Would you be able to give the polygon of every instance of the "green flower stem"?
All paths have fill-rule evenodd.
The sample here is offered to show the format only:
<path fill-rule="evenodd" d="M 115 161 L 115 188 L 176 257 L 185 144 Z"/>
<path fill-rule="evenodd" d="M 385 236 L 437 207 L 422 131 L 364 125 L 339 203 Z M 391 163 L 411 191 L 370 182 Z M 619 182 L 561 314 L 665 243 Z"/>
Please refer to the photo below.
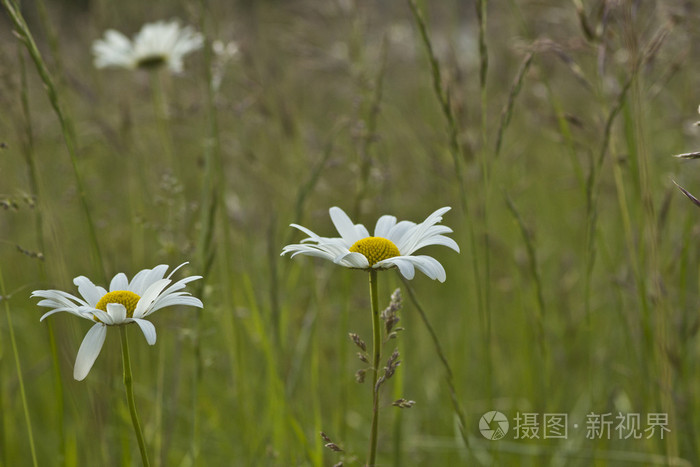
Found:
<path fill-rule="evenodd" d="M 124 373 L 124 381 L 131 418 L 137 438 L 144 467 L 150 467 L 145 442 L 136 408 L 133 390 L 133 381 L 128 343 L 127 335 L 125 326 L 119 326 L 120 331 L 122 352 Z"/>
<path fill-rule="evenodd" d="M 377 273 L 376 269 L 370 269 L 369 278 L 371 306 L 373 334 L 373 344 L 372 391 L 373 395 L 372 418 L 370 437 L 370 446 L 367 464 L 370 467 L 375 465 L 377 443 L 378 425 L 378 398 L 379 394 L 377 386 L 379 364 L 381 355 L 381 332 L 378 301 L 378 296 Z"/>
<path fill-rule="evenodd" d="M 20 392 L 25 419 L 27 426 L 27 430 L 33 466 L 36 467 L 38 466 L 32 428 L 26 396 L 18 350 L 13 328 L 9 303 L 5 287 L 1 268 L 0 271 L 0 299 L 4 304 L 10 337 L 16 368 Z"/>
<path fill-rule="evenodd" d="M 162 75 L 160 69 L 156 69 L 150 72 L 150 77 L 152 92 L 152 100 L 162 146 L 162 148 L 166 154 L 168 165 L 173 168 L 176 175 L 180 176 L 179 165 L 174 156 L 174 151 L 172 137 L 172 133 L 170 129 L 170 120 L 168 114 L 166 99 L 162 81 Z"/>

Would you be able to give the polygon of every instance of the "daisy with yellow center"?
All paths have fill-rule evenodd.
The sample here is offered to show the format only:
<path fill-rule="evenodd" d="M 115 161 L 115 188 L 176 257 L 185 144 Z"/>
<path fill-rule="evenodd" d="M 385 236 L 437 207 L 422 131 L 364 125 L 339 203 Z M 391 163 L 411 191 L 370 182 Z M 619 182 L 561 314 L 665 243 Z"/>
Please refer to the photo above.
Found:
<path fill-rule="evenodd" d="M 381 353 L 381 332 L 378 299 L 377 270 L 397 267 L 405 278 L 410 280 L 414 277 L 416 267 L 430 278 L 444 282 L 446 278 L 445 270 L 437 260 L 427 255 L 413 255 L 418 250 L 429 245 L 443 245 L 459 252 L 459 247 L 454 240 L 444 235 L 453 231 L 448 226 L 437 225 L 442 219 L 442 215 L 452 208 L 448 207 L 440 208 L 427 217 L 422 223 L 418 224 L 408 221 L 397 222 L 395 216 L 385 215 L 378 219 L 372 237 L 362 224 L 354 224 L 344 211 L 338 207 L 332 207 L 329 211 L 331 219 L 341 237 L 321 237 L 305 227 L 295 224 L 290 225 L 309 235 L 302 243 L 288 245 L 283 248 L 282 255 L 291 253 L 293 257 L 299 254 L 323 258 L 345 267 L 369 271 L 369 283 L 373 336 L 371 384 L 373 401 L 372 406 L 372 419 L 369 438 L 370 444 L 366 465 L 371 466 L 375 465 L 378 435 L 379 388 L 378 383 Z"/>
<path fill-rule="evenodd" d="M 149 345 L 154 345 L 156 341 L 155 327 L 146 317 L 158 310 L 169 306 L 178 305 L 192 306 L 202 308 L 202 302 L 183 290 L 187 283 L 201 278 L 201 276 L 190 276 L 173 283 L 171 278 L 175 272 L 187 263 L 183 263 L 172 271 L 168 276 L 164 277 L 169 265 L 162 265 L 140 271 L 129 281 L 124 273 L 118 273 L 110 282 L 109 291 L 92 283 L 87 277 L 81 276 L 75 278 L 73 282 L 77 286 L 81 297 L 57 290 L 36 290 L 30 296 L 42 298 L 38 305 L 53 309 L 40 317 L 42 321 L 47 317 L 55 313 L 64 311 L 95 322 L 84 338 L 77 355 L 74 371 L 74 379 L 83 380 L 89 372 L 100 352 L 105 339 L 107 326 L 115 326 L 136 323 L 143 333 Z"/>
<path fill-rule="evenodd" d="M 145 24 L 132 41 L 121 33 L 115 30 L 107 30 L 104 38 L 94 42 L 92 47 L 96 68 L 113 67 L 119 67 L 129 69 L 153 70 L 166 66 L 174 73 L 182 73 L 184 56 L 193 51 L 200 49 L 203 45 L 203 37 L 189 26 L 184 28 L 176 21 L 160 22 Z"/>
<path fill-rule="evenodd" d="M 344 211 L 338 207 L 332 207 L 329 211 L 331 219 L 341 237 L 322 237 L 302 226 L 295 224 L 290 224 L 310 236 L 298 244 L 292 244 L 284 247 L 282 254 L 291 253 L 293 257 L 299 254 L 320 257 L 349 268 L 366 269 L 386 269 L 396 267 L 406 279 L 413 279 L 416 267 L 430 278 L 444 282 L 446 278 L 445 270 L 435 258 L 425 255 L 413 255 L 417 250 L 429 245 L 443 245 L 459 252 L 459 247 L 454 240 L 444 235 L 453 231 L 448 226 L 437 225 L 442 219 L 442 215 L 449 211 L 451 207 L 444 207 L 437 210 L 419 224 L 409 221 L 397 221 L 396 217 L 388 215 L 381 216 L 375 225 L 374 236 L 370 236 L 368 230 L 361 224 L 354 224 Z"/>

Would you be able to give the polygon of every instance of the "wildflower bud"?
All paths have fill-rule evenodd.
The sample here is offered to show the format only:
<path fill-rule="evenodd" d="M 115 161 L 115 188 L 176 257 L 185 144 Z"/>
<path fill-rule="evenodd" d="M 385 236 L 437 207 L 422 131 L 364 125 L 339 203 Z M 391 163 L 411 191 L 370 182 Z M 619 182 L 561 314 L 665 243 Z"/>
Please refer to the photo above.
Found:
<path fill-rule="evenodd" d="M 366 354 L 363 353 L 358 351 L 357 356 L 362 362 L 369 364 L 369 360 Z"/>

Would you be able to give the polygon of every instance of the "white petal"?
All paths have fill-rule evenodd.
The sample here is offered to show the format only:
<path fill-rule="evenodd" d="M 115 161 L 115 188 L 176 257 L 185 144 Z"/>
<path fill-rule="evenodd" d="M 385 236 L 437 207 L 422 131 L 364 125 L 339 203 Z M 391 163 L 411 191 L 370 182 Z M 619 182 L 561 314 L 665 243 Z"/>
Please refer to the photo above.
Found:
<path fill-rule="evenodd" d="M 403 274 L 403 267 L 407 264 L 409 264 L 416 267 L 430 278 L 434 280 L 436 279 L 443 283 L 446 279 L 446 273 L 442 265 L 432 257 L 424 255 L 417 256 L 403 256 L 390 258 L 377 263 L 374 266 L 375 268 L 384 266 L 388 264 L 393 264 L 397 266 Z M 413 277 L 413 273 L 411 273 L 411 277 L 404 275 L 407 279 L 411 279 Z"/>
<path fill-rule="evenodd" d="M 161 264 L 152 269 L 145 269 L 136 274 L 129 284 L 129 290 L 140 296 L 142 296 L 149 287 L 155 282 L 162 279 L 169 266 L 165 264 Z"/>
<path fill-rule="evenodd" d="M 434 280 L 436 279 L 441 282 L 445 282 L 446 278 L 446 273 L 440 262 L 430 256 L 422 255 L 417 256 L 412 256 L 414 265 L 430 278 Z"/>
<path fill-rule="evenodd" d="M 297 224 L 290 224 L 290 226 L 299 230 L 305 233 L 312 239 L 318 240 L 322 237 L 319 236 L 309 229 Z"/>
<path fill-rule="evenodd" d="M 287 245 L 283 250 L 282 255 L 292 252 L 292 258 L 299 254 L 303 255 L 319 257 L 327 260 L 332 261 L 337 256 L 329 252 L 318 247 L 309 245 Z"/>
<path fill-rule="evenodd" d="M 127 315 L 127 311 L 123 304 L 117 303 L 108 303 L 106 307 L 107 308 L 107 312 L 110 316 L 112 318 L 113 324 L 119 324 L 123 323 L 126 319 Z"/>
<path fill-rule="evenodd" d="M 169 287 L 163 292 L 162 296 L 170 294 L 182 289 L 190 282 L 197 280 L 202 279 L 202 276 L 195 275 L 197 276 L 189 276 L 182 279 L 176 282 Z M 169 275 L 168 279 L 171 277 Z"/>
<path fill-rule="evenodd" d="M 154 312 L 167 307 L 177 305 L 198 307 L 199 308 L 203 308 L 203 304 L 198 298 L 190 296 L 185 292 L 179 292 L 168 296 L 163 299 L 158 299 L 146 315 L 147 316 Z"/>
<path fill-rule="evenodd" d="M 415 273 L 415 269 L 413 263 L 405 257 L 394 257 L 375 263 L 372 268 L 385 268 L 387 264 L 392 264 L 398 267 L 399 271 L 405 278 L 409 280 L 413 279 Z"/>
<path fill-rule="evenodd" d="M 149 308 L 152 303 L 171 281 L 167 279 L 160 279 L 152 284 L 141 296 L 133 315 L 134 318 L 140 318 L 147 314 Z"/>
<path fill-rule="evenodd" d="M 58 301 L 65 306 L 71 306 L 75 303 L 86 306 L 89 305 L 84 300 L 71 294 L 58 290 L 37 290 L 33 291 L 30 297 L 39 297 Z"/>
<path fill-rule="evenodd" d="M 459 253 L 460 251 L 458 244 L 451 238 L 441 235 L 436 235 L 431 237 L 426 238 L 420 241 L 415 245 L 415 249 L 412 251 L 415 251 L 423 247 L 430 245 L 441 245 L 446 246 L 450 248 Z"/>
<path fill-rule="evenodd" d="M 399 243 L 395 242 L 401 253 L 404 256 L 412 254 L 417 249 L 417 245 L 423 240 L 430 235 L 430 228 L 435 224 L 441 221 L 442 219 L 441 215 L 451 209 L 450 207 L 444 207 L 437 210 L 427 217 L 425 221 L 404 233 L 404 235 L 399 239 Z"/>
<path fill-rule="evenodd" d="M 185 286 L 191 282 L 198 280 L 202 278 L 202 276 L 188 276 L 176 282 L 162 292 L 155 301 L 154 305 L 160 300 L 176 292 L 185 288 Z"/>
<path fill-rule="evenodd" d="M 399 249 L 401 252 L 401 243 L 403 239 L 416 225 L 414 222 L 408 221 L 400 221 L 390 229 L 388 236 L 385 237 L 393 242 Z"/>
<path fill-rule="evenodd" d="M 77 355 L 74 370 L 74 379 L 81 381 L 86 377 L 99 354 L 103 345 L 105 339 L 107 327 L 103 324 L 97 323 L 89 330 L 82 342 Z"/>
<path fill-rule="evenodd" d="M 367 229 L 364 225 L 360 224 L 355 224 L 355 230 L 357 235 L 360 239 L 369 237 L 370 235 Z M 353 245 L 348 245 L 351 246 Z"/>
<path fill-rule="evenodd" d="M 168 274 L 167 279 L 171 279 L 171 278 L 174 274 L 177 271 L 184 266 L 190 263 L 188 262 L 183 262 L 183 263 L 173 269 L 169 275 Z M 195 277 L 201 278 L 201 276 L 197 276 Z M 196 276 L 191 276 L 194 277 Z"/>
<path fill-rule="evenodd" d="M 154 325 L 150 321 L 142 319 L 132 319 L 141 329 L 148 344 L 153 346 L 156 342 L 156 331 Z"/>
<path fill-rule="evenodd" d="M 48 312 L 41 316 L 40 321 L 41 322 L 42 321 L 47 317 L 51 315 L 56 313 L 65 311 L 80 317 L 86 317 L 78 311 L 78 307 L 59 307 L 61 308 L 56 308 Z"/>
<path fill-rule="evenodd" d="M 366 257 L 360 253 L 356 252 L 350 252 L 348 251 L 334 259 L 334 262 L 347 267 L 364 269 L 369 267 L 369 263 Z"/>
<path fill-rule="evenodd" d="M 111 315 L 103 310 L 95 309 L 90 309 L 88 316 L 91 320 L 93 316 L 98 318 L 100 321 L 106 325 L 111 325 L 115 324 Z"/>
<path fill-rule="evenodd" d="M 359 234 L 351 220 L 341 208 L 337 207 L 331 207 L 329 211 L 332 222 L 341 236 L 349 246 L 350 246 L 362 238 Z"/>
<path fill-rule="evenodd" d="M 396 217 L 389 215 L 384 215 L 379 218 L 375 226 L 374 233 L 374 237 L 381 237 L 389 239 L 389 233 L 391 229 L 396 223 L 397 220 Z"/>
<path fill-rule="evenodd" d="M 88 305 L 94 307 L 107 292 L 104 288 L 95 285 L 91 280 L 84 276 L 78 276 L 73 281 L 76 286 L 78 286 L 79 293 L 83 296 Z"/>
<path fill-rule="evenodd" d="M 115 275 L 110 284 L 109 288 L 110 292 L 115 291 L 127 290 L 128 286 L 128 279 L 124 273 L 120 273 Z"/>

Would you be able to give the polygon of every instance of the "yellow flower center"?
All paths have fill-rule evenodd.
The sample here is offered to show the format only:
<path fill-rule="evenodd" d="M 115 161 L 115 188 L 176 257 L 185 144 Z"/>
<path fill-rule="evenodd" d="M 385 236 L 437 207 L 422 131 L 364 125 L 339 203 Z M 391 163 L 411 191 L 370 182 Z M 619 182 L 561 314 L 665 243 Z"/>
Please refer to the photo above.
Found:
<path fill-rule="evenodd" d="M 399 250 L 395 244 L 389 240 L 381 237 L 366 237 L 354 243 L 349 250 L 351 252 L 355 252 L 360 253 L 367 258 L 370 267 L 376 263 L 389 258 L 400 256 Z"/>
<path fill-rule="evenodd" d="M 140 299 L 140 296 L 130 291 L 120 290 L 122 291 L 115 291 L 105 294 L 96 305 L 95 308 L 107 312 L 107 304 L 116 303 L 123 305 L 126 309 L 127 313 L 127 317 L 132 318 L 137 304 Z M 94 317 L 95 321 L 101 322 L 97 317 Z"/>

